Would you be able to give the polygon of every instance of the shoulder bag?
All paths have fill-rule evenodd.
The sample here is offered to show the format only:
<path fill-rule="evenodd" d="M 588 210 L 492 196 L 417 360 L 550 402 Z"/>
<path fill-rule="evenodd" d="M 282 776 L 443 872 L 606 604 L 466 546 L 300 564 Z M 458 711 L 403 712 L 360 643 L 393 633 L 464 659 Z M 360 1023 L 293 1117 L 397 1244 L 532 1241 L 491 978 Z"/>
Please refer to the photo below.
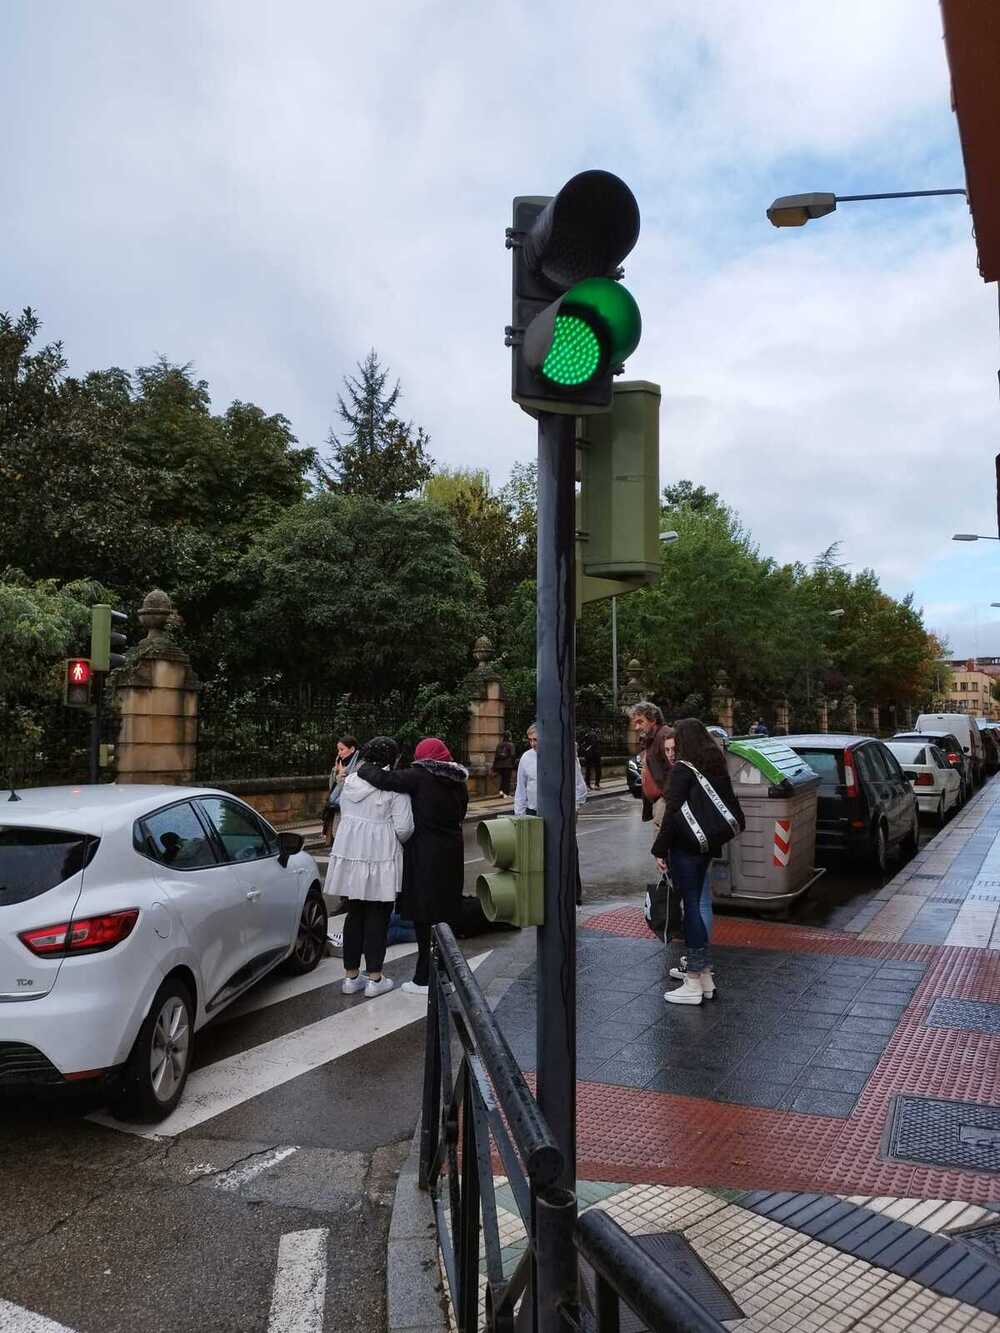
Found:
<path fill-rule="evenodd" d="M 689 798 L 682 806 L 680 812 L 703 853 L 708 853 L 711 849 L 720 847 L 741 832 L 742 826 L 740 819 L 736 816 L 708 779 L 694 765 L 680 759 L 678 763 L 682 764 L 694 774 L 699 786 L 693 789 Z"/>

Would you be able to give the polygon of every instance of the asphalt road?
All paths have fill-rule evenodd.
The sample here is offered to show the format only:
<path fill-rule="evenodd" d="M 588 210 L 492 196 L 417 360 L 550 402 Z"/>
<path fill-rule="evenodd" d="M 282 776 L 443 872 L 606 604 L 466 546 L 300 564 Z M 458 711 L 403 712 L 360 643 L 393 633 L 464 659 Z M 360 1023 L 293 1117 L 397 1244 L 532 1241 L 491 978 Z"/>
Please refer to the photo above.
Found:
<path fill-rule="evenodd" d="M 423 1034 L 423 1003 L 396 990 L 373 1001 L 340 995 L 341 964 L 331 957 L 309 979 L 266 981 L 199 1035 L 195 1069 L 178 1112 L 155 1131 L 92 1117 L 96 1103 L 0 1100 L 0 1333 L 241 1333 L 292 1328 L 308 1333 L 376 1333 L 384 1327 L 385 1244 L 396 1171 L 405 1158 L 418 1115 Z M 626 796 L 594 801 L 580 816 L 578 832 L 586 904 L 640 895 L 653 875 L 650 826 L 641 824 L 639 803 Z M 833 928 L 881 887 L 879 878 L 834 866 L 792 913 L 792 920 Z M 498 960 L 526 942 L 515 934 L 493 934 L 463 942 L 468 956 Z M 466 892 L 485 867 L 471 825 L 466 832 Z M 397 984 L 409 976 L 413 958 L 406 952 L 386 965 Z"/>

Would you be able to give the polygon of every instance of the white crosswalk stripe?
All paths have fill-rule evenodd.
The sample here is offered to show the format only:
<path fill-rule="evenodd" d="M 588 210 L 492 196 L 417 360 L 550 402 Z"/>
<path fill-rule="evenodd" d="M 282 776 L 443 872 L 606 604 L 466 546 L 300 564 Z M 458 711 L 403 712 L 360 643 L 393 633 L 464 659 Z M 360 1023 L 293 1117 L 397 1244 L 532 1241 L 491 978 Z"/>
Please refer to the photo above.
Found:
<path fill-rule="evenodd" d="M 164 1120 L 154 1125 L 127 1123 L 100 1112 L 88 1118 L 115 1130 L 154 1140 L 181 1134 L 272 1089 L 421 1020 L 426 1014 L 426 999 L 395 989 L 376 998 L 357 1003 L 324 1018 L 198 1069 L 191 1074 L 178 1107 Z M 474 971 L 489 957 L 489 951 L 467 960 Z"/>
<path fill-rule="evenodd" d="M 0 1333 L 75 1333 L 71 1329 L 46 1317 L 11 1303 L 0 1298 Z"/>

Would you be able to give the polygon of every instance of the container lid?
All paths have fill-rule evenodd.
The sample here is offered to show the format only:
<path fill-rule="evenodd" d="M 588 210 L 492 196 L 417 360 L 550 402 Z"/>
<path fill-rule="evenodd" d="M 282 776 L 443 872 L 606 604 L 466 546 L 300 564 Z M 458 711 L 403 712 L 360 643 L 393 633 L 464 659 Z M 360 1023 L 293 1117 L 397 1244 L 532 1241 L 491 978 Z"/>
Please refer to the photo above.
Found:
<path fill-rule="evenodd" d="M 818 785 L 819 778 L 805 760 L 792 749 L 782 737 L 754 737 L 731 740 L 727 743 L 727 754 L 745 762 L 760 773 L 769 784 L 775 787 L 782 787 L 787 791 L 793 788 L 798 789 L 810 784 Z"/>

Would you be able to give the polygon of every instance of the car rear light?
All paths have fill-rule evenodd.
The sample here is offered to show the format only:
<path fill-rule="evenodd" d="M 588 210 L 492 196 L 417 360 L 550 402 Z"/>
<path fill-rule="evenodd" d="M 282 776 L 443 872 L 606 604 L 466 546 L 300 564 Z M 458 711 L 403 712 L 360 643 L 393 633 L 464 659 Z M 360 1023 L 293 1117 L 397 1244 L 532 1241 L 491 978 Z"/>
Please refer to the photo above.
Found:
<path fill-rule="evenodd" d="M 20 932 L 18 937 L 32 953 L 42 957 L 62 957 L 108 950 L 124 940 L 132 931 L 139 915 L 139 909 L 128 909 L 119 912 L 84 918 L 78 920 Z"/>
<path fill-rule="evenodd" d="M 856 797 L 859 795 L 853 764 L 853 757 L 849 749 L 844 756 L 844 766 L 846 793 L 847 797 Z"/>
<path fill-rule="evenodd" d="M 933 774 L 928 773 L 921 773 L 915 776 L 915 785 L 922 787 L 934 787 L 934 782 Z"/>

